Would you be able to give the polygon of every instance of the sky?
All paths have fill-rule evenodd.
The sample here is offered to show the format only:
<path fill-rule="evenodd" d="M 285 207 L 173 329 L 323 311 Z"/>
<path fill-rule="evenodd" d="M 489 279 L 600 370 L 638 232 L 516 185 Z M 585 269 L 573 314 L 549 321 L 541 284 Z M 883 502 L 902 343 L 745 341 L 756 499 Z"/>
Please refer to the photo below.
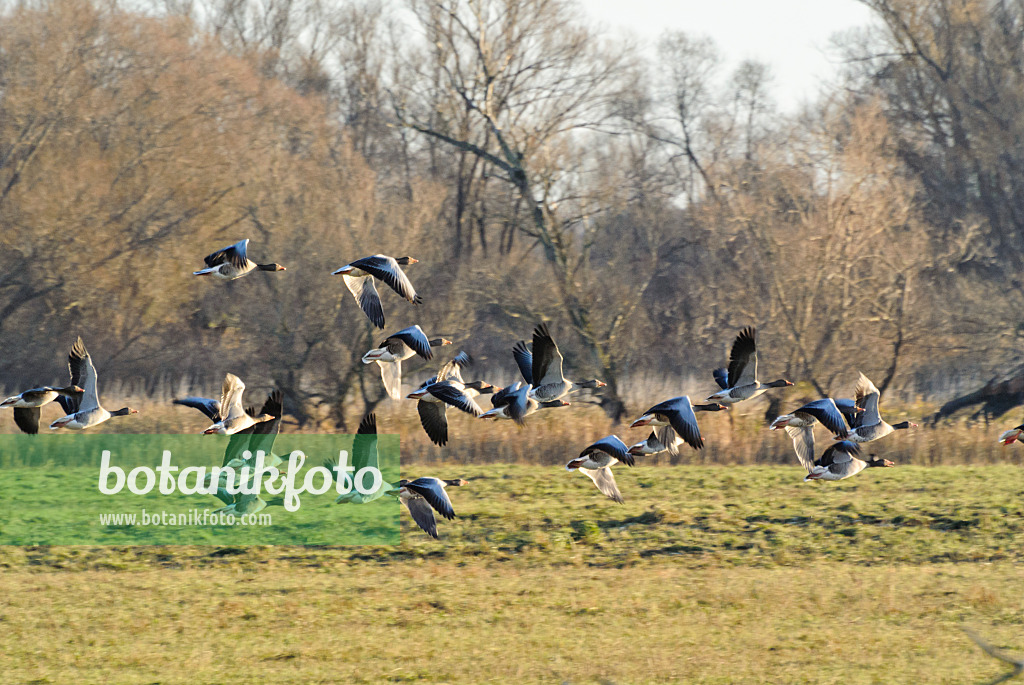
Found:
<path fill-rule="evenodd" d="M 677 30 L 710 36 L 718 46 L 728 72 L 744 59 L 755 59 L 770 65 L 774 77 L 772 94 L 782 111 L 794 111 L 802 100 L 814 99 L 819 82 L 837 74 L 836 56 L 828 53 L 829 39 L 834 33 L 871 23 L 871 11 L 855 0 L 579 0 L 580 5 L 589 18 L 607 28 L 612 34 L 624 29 L 645 45 L 653 45 L 664 30 Z"/>

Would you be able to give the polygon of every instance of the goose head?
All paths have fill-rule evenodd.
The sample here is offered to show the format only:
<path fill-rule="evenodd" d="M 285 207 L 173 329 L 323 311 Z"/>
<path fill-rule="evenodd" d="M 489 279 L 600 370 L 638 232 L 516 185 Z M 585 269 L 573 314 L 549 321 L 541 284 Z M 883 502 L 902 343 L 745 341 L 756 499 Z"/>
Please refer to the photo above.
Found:
<path fill-rule="evenodd" d="M 419 260 L 409 256 L 402 256 L 404 257 L 397 258 L 396 261 L 399 265 L 404 265 L 402 266 L 418 263 Z"/>
<path fill-rule="evenodd" d="M 794 384 L 793 382 L 783 379 L 779 379 L 766 384 L 765 385 L 766 387 L 773 388 L 793 386 Z"/>

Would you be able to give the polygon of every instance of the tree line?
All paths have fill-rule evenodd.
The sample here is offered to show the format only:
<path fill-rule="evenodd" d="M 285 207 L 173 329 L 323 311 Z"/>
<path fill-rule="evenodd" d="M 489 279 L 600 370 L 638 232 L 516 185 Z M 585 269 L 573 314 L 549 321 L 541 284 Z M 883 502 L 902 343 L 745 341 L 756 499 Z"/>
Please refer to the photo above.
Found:
<path fill-rule="evenodd" d="M 385 395 L 358 358 L 379 339 L 332 270 L 375 252 L 420 259 L 407 272 L 426 300 L 420 308 L 386 300 L 390 328 L 415 323 L 468 349 L 487 370 L 511 369 L 510 344 L 547 319 L 574 373 L 607 381 L 599 401 L 613 418 L 624 412 L 620 384 L 635 374 L 701 374 L 722 363 L 737 329 L 758 325 L 764 364 L 823 393 L 847 393 L 856 368 L 868 373 L 880 387 L 927 394 L 1019 365 L 1024 259 L 1024 43 L 1024 3 L 989 0 L 866 0 L 876 23 L 834 38 L 844 75 L 795 112 L 783 112 L 772 99 L 769 67 L 750 60 L 731 70 L 708 38 L 669 31 L 650 54 L 588 24 L 578 6 L 566 0 L 358 0 L 151 0 L 141 1 L 29 0 L 5 3 L 0 18 L 0 376 L 8 388 L 60 378 L 69 341 L 81 332 L 105 377 L 157 382 L 180 377 L 215 388 L 226 370 L 285 392 L 288 411 L 304 424 L 350 427 Z M 190 276 L 205 254 L 248 236 L 253 259 L 283 263 L 290 271 L 221 284 Z"/>

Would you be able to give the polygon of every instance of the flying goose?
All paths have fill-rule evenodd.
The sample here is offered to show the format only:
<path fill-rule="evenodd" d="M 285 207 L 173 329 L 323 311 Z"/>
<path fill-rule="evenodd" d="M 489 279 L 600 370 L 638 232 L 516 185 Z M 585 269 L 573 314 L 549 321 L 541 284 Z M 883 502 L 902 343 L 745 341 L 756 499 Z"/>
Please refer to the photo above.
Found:
<path fill-rule="evenodd" d="M 695 411 L 719 411 L 726 408 L 722 405 L 715 403 L 693 406 L 688 396 L 680 396 L 664 401 L 652 407 L 630 425 L 630 428 L 649 425 L 660 426 L 669 426 L 678 437 L 695 449 L 702 449 L 703 443 L 695 415 Z M 679 442 L 671 439 L 667 433 L 661 433 L 659 440 L 673 455 L 678 454 L 678 448 Z"/>
<path fill-rule="evenodd" d="M 404 329 L 384 339 L 378 347 L 370 350 L 362 358 L 363 364 L 377 363 L 380 368 L 382 380 L 387 393 L 392 399 L 397 400 L 401 398 L 401 373 L 402 361 L 417 355 L 428 361 L 432 359 L 433 354 L 431 348 L 451 344 L 450 340 L 439 338 L 428 340 L 418 324 Z"/>
<path fill-rule="evenodd" d="M 27 390 L 18 395 L 10 397 L 0 402 L 0 408 L 13 407 L 13 415 L 15 423 L 22 432 L 29 434 L 38 434 L 41 407 L 55 400 L 61 396 L 67 397 L 83 394 L 83 389 L 73 384 L 65 387 L 44 386 Z"/>
<path fill-rule="evenodd" d="M 254 456 L 259 451 L 263 451 L 265 456 L 265 464 L 276 467 L 283 463 L 282 459 L 272 454 L 272 448 L 280 429 L 281 418 L 283 414 L 282 395 L 281 390 L 274 390 L 268 395 L 261 410 L 254 406 L 246 407 L 245 414 L 254 419 L 267 414 L 271 419 L 256 422 L 252 425 L 233 434 L 225 451 L 223 464 L 227 465 L 232 459 L 241 457 L 246 449 Z M 172 403 L 197 409 L 212 421 L 217 422 L 221 419 L 220 414 L 221 402 L 215 399 L 192 396 L 174 399 Z"/>
<path fill-rule="evenodd" d="M 264 264 L 258 264 L 247 258 L 247 246 L 250 239 L 244 239 L 236 243 L 211 254 L 204 258 L 206 268 L 193 272 L 194 275 L 205 275 L 209 274 L 226 281 L 233 280 L 246 275 L 255 270 L 270 271 L 285 271 L 285 267 L 276 263 Z"/>
<path fill-rule="evenodd" d="M 371 413 L 363 417 L 357 429 L 350 454 L 352 470 L 350 477 L 354 478 L 363 469 L 368 467 L 379 470 L 379 455 L 377 445 L 377 427 L 375 414 Z M 361 504 L 373 501 L 380 498 L 385 494 L 392 493 L 399 488 L 395 485 L 383 482 L 380 488 L 373 492 L 366 494 L 362 493 L 353 485 L 349 492 L 341 494 L 336 498 L 335 503 L 356 503 Z M 336 457 L 325 461 L 324 464 L 331 472 L 334 479 L 341 477 L 338 470 L 339 462 Z"/>
<path fill-rule="evenodd" d="M 242 395 L 246 386 L 235 374 L 227 373 L 222 386 L 222 392 L 219 404 L 220 410 L 213 425 L 204 430 L 202 434 L 209 434 L 232 435 L 253 426 L 257 423 L 274 421 L 276 417 L 265 413 L 257 416 L 253 416 L 246 412 L 242 404 Z"/>
<path fill-rule="evenodd" d="M 708 397 L 706 401 L 731 404 L 757 397 L 770 388 L 793 386 L 792 382 L 782 379 L 762 384 L 757 378 L 756 330 L 752 327 L 747 327 L 740 332 L 732 347 L 728 369 L 716 369 L 712 374 L 722 390 Z"/>
<path fill-rule="evenodd" d="M 1021 425 L 1012 429 L 1006 431 L 1000 435 L 998 442 L 1005 446 L 1013 443 L 1020 439 L 1022 434 L 1024 431 L 1024 424 Z"/>
<path fill-rule="evenodd" d="M 468 485 L 468 481 L 462 479 L 452 480 L 444 480 L 432 477 L 423 477 L 413 480 L 401 479 L 398 484 L 398 498 L 408 509 L 414 520 L 420 528 L 434 538 L 438 538 L 434 514 L 435 510 L 445 518 L 451 520 L 455 518 L 455 513 L 446 490 L 447 486 L 463 486 Z"/>
<path fill-rule="evenodd" d="M 374 278 L 379 279 L 404 298 L 416 305 L 423 301 L 399 266 L 419 263 L 416 259 L 407 256 L 396 259 L 386 255 L 378 254 L 357 260 L 334 271 L 333 275 L 342 275 L 345 284 L 371 322 L 379 329 L 385 329 L 385 319 L 379 294 L 374 283 Z"/>
<path fill-rule="evenodd" d="M 58 394 L 57 399 L 67 415 L 50 423 L 50 429 L 66 428 L 80 430 L 96 426 L 115 416 L 125 416 L 138 413 L 138 410 L 125 407 L 111 413 L 100 405 L 97 387 L 97 373 L 80 335 L 69 353 L 69 366 L 72 386 L 82 387 L 82 394 L 74 393 L 67 395 Z"/>
<path fill-rule="evenodd" d="M 616 435 L 610 435 L 595 442 L 584 449 L 579 456 L 567 463 L 566 469 L 570 471 L 579 470 L 592 480 L 600 492 L 620 504 L 624 502 L 620 492 L 617 487 L 611 467 L 620 462 L 632 467 L 636 461 L 622 440 Z"/>
<path fill-rule="evenodd" d="M 845 439 L 848 433 L 848 426 L 843 414 L 832 398 L 824 398 L 809 402 L 791 413 L 778 416 L 770 425 L 770 430 L 776 430 L 787 427 L 801 428 L 812 426 L 817 420 L 838 438 Z"/>
<path fill-rule="evenodd" d="M 525 417 L 543 408 L 568 407 L 570 403 L 560 399 L 541 402 L 529 395 L 530 385 L 517 381 L 516 383 L 499 390 L 492 395 L 492 409 L 481 414 L 478 418 L 485 419 L 510 419 L 514 421 L 520 426 L 525 426 Z"/>
<path fill-rule="evenodd" d="M 563 358 L 545 323 L 541 323 L 534 329 L 531 350 L 524 341 L 517 342 L 513 349 L 513 355 L 526 383 L 533 386 L 529 393 L 531 397 L 541 402 L 558 400 L 570 392 L 581 388 L 592 389 L 603 387 L 607 384 L 596 379 L 575 383 L 566 379 L 563 374 Z"/>
<path fill-rule="evenodd" d="M 917 427 L 917 424 L 907 421 L 890 425 L 880 418 L 879 405 L 880 392 L 875 385 L 861 372 L 855 388 L 855 403 L 864 410 L 854 416 L 848 438 L 854 442 L 863 443 L 869 442 L 882 438 L 896 430 Z"/>
<path fill-rule="evenodd" d="M 408 399 L 417 399 L 417 409 L 423 428 L 434 444 L 444 446 L 448 440 L 447 406 L 452 406 L 475 417 L 484 412 L 473 399 L 481 394 L 494 391 L 493 386 L 482 381 L 466 383 L 462 379 L 460 369 L 472 364 L 469 355 L 461 351 L 454 359 L 443 366 L 437 375 L 423 383 L 419 388 L 408 395 Z"/>
<path fill-rule="evenodd" d="M 848 440 L 841 440 L 830 445 L 819 459 L 809 466 L 804 464 L 809 473 L 804 480 L 823 480 L 838 481 L 852 476 L 869 467 L 894 467 L 894 462 L 873 456 L 868 462 L 857 458 L 861 448 L 855 443 Z M 801 430 L 811 431 L 809 427 Z"/>

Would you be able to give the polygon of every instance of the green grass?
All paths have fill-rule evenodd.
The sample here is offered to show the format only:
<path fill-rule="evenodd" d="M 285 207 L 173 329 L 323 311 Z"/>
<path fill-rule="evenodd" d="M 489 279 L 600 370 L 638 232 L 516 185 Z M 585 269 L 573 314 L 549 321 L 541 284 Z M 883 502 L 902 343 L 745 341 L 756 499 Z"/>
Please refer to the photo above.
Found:
<path fill-rule="evenodd" d="M 403 544 L 391 547 L 0 547 L 0 652 L 6 656 L 0 682 L 104 683 L 339 682 L 666 682 L 965 683 L 992 679 L 1003 667 L 982 653 L 958 628 L 966 622 L 997 644 L 1024 651 L 1024 473 L 1015 466 L 874 469 L 841 483 L 804 483 L 797 467 L 615 467 L 624 506 L 603 498 L 585 476 L 556 467 L 436 464 L 407 470 L 407 474 L 470 479 L 469 486 L 451 490 L 458 519 L 439 523 L 440 541 L 430 539 L 403 517 Z"/>

